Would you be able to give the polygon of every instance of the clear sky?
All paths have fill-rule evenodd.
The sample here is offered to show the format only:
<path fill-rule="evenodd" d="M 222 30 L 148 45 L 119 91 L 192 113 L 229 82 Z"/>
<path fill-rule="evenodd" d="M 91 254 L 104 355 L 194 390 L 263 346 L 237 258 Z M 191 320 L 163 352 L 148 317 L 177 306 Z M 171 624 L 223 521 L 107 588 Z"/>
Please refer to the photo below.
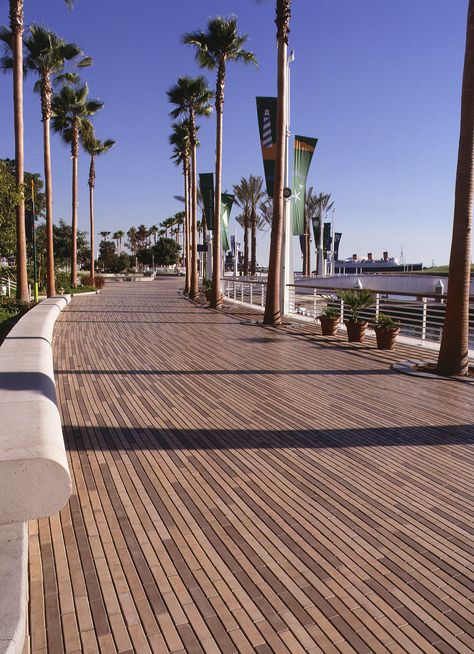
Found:
<path fill-rule="evenodd" d="M 320 138 L 308 179 L 317 191 L 330 192 L 336 206 L 336 228 L 343 232 L 340 253 L 343 257 L 371 252 L 378 258 L 384 249 L 397 256 L 402 243 L 406 261 L 445 264 L 449 258 L 459 123 L 460 90 L 464 48 L 467 0 L 293 0 L 290 44 L 297 56 L 292 68 L 291 132 Z M 177 0 L 170 2 L 151 0 L 77 0 L 76 8 L 69 13 L 62 0 L 25 0 L 26 23 L 40 22 L 67 39 L 77 42 L 94 60 L 94 66 L 83 73 L 93 95 L 106 103 L 95 119 L 97 137 L 115 139 L 118 145 L 97 162 L 96 231 L 125 229 L 143 222 L 150 227 L 182 208 L 172 197 L 182 193 L 182 176 L 169 160 L 170 109 L 165 92 L 181 74 L 198 74 L 192 51 L 179 43 L 183 32 L 205 27 L 208 16 L 235 13 L 241 30 L 249 35 L 248 47 L 258 55 L 259 69 L 230 63 L 225 96 L 223 187 L 229 189 L 244 176 L 263 173 L 255 107 L 255 95 L 276 95 L 276 54 L 273 0 L 257 5 L 251 0 Z M 68 149 L 53 137 L 54 217 L 70 221 L 70 188 L 71 166 Z M 26 170 L 42 171 L 42 147 L 39 98 L 32 93 L 32 80 L 25 87 Z M 13 156 L 11 78 L 0 76 L 0 157 Z M 213 171 L 215 123 L 213 117 L 202 124 L 198 165 L 201 172 Z M 84 154 L 79 160 L 80 188 L 79 227 L 88 230 L 87 158 Z M 259 236 L 258 262 L 267 263 L 268 236 Z M 8 21 L 8 0 L 0 0 L 0 24 Z M 214 73 L 204 73 L 214 86 Z"/>

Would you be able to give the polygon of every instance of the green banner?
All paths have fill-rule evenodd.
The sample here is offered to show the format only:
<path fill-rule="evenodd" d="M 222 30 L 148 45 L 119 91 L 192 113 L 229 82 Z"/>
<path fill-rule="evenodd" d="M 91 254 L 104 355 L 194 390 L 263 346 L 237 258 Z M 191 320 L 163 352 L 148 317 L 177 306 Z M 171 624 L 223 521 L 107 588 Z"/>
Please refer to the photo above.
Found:
<path fill-rule="evenodd" d="M 273 198 L 274 190 L 275 167 L 276 151 L 276 132 L 277 110 L 277 97 L 256 97 L 258 123 L 262 152 L 267 192 L 270 197 Z"/>
<path fill-rule="evenodd" d="M 200 173 L 199 175 L 200 189 L 203 202 L 204 212 L 206 223 L 207 230 L 212 230 L 214 222 L 214 186 L 213 173 Z"/>
<path fill-rule="evenodd" d="M 292 204 L 292 223 L 294 235 L 304 235 L 304 219 L 305 203 L 306 181 L 313 154 L 315 150 L 318 139 L 309 137 L 299 136 L 295 136 L 294 147 L 293 189 Z"/>
<path fill-rule="evenodd" d="M 234 195 L 223 193 L 221 195 L 221 248 L 224 252 L 230 250 L 229 235 L 228 231 L 229 221 L 230 215 L 234 200 Z"/>

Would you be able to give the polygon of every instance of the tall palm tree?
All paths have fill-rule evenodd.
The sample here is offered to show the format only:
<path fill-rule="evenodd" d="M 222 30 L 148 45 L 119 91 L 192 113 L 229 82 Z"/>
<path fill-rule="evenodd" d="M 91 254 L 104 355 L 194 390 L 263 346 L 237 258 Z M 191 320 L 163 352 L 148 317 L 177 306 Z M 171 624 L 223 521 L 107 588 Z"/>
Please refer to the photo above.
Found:
<path fill-rule="evenodd" d="M 108 236 L 112 233 L 109 231 L 103 231 L 99 232 L 99 234 L 102 238 L 102 240 L 106 241 L 108 240 Z"/>
<path fill-rule="evenodd" d="M 474 73 L 474 0 L 469 0 L 467 19 L 467 32 L 461 102 L 461 118 L 455 193 L 455 203 L 449 268 L 448 289 L 444 326 L 437 366 L 439 372 L 444 375 L 464 375 L 468 374 L 469 300 L 473 191 L 474 169 L 474 89 L 473 85 Z"/>
<path fill-rule="evenodd" d="M 249 239 L 250 217 L 249 203 L 248 182 L 244 177 L 242 177 L 240 183 L 233 186 L 233 190 L 235 197 L 234 201 L 242 210 L 242 214 L 236 217 L 238 224 L 242 226 L 244 234 L 244 253 L 243 272 L 244 276 L 247 276 L 249 272 Z"/>
<path fill-rule="evenodd" d="M 267 295 L 263 323 L 271 325 L 277 325 L 281 323 L 281 302 L 280 298 L 281 282 L 280 275 L 282 240 L 282 232 L 284 216 L 284 202 L 283 193 L 285 178 L 286 158 L 285 147 L 286 143 L 288 80 L 287 60 L 288 38 L 291 14 L 291 0 L 276 0 L 277 51 L 277 115 L 276 138 L 276 154 L 272 224 L 267 285 Z"/>
<path fill-rule="evenodd" d="M 206 32 L 200 31 L 191 32 L 183 36 L 183 43 L 196 47 L 196 59 L 201 67 L 217 71 L 216 80 L 215 105 L 216 113 L 216 152 L 215 209 L 213 239 L 213 265 L 211 299 L 210 303 L 212 308 L 220 308 L 222 300 L 220 284 L 221 268 L 220 264 L 221 254 L 220 219 L 222 180 L 222 148 L 224 96 L 227 62 L 231 61 L 258 64 L 254 54 L 243 47 L 247 40 L 247 35 L 238 34 L 237 19 L 232 16 L 228 18 L 218 16 L 209 19 Z"/>
<path fill-rule="evenodd" d="M 185 269 L 185 285 L 184 292 L 188 295 L 190 286 L 190 199 L 188 191 L 189 187 L 191 143 L 190 138 L 190 128 L 188 120 L 183 120 L 172 124 L 172 132 L 169 137 L 169 141 L 173 148 L 171 157 L 177 166 L 181 165 L 183 169 L 184 189 L 184 196 L 182 200 L 185 206 L 184 231 L 185 240 L 184 247 Z"/>
<path fill-rule="evenodd" d="M 18 190 L 23 188 L 24 180 L 24 138 L 23 115 L 23 77 L 24 73 L 23 58 L 24 5 L 24 0 L 9 0 L 9 19 L 10 23 L 13 79 L 14 114 L 15 150 L 15 182 Z M 29 297 L 28 285 L 26 243 L 25 218 L 25 203 L 23 195 L 16 209 L 16 255 L 17 277 L 17 298 L 22 301 L 28 301 Z M 75 0 L 65 0 L 68 7 L 72 8 Z"/>
<path fill-rule="evenodd" d="M 77 202 L 79 138 L 82 133 L 91 129 L 89 117 L 103 107 L 103 103 L 97 100 L 88 98 L 88 86 L 85 84 L 76 88 L 65 85 L 53 98 L 52 103 L 53 118 L 52 122 L 53 130 L 61 135 L 63 141 L 71 146 L 72 168 L 72 244 L 71 267 L 71 284 L 74 288 L 77 283 L 77 216 L 78 200 Z"/>
<path fill-rule="evenodd" d="M 121 232 L 117 231 L 112 234 L 112 238 L 115 242 L 117 251 L 120 255 L 121 245 L 121 240 L 125 232 Z"/>
<path fill-rule="evenodd" d="M 313 221 L 315 221 L 318 226 L 319 236 L 318 243 L 316 244 L 317 258 L 317 262 L 316 269 L 318 274 L 320 274 L 324 267 L 324 245 L 323 241 L 324 235 L 324 224 L 327 214 L 333 206 L 335 202 L 330 202 L 331 194 L 322 192 L 316 195 L 315 195 L 312 201 L 314 205 Z"/>
<path fill-rule="evenodd" d="M 65 67 L 68 62 L 73 63 L 79 67 L 84 67 L 92 64 L 92 59 L 88 57 L 79 58 L 82 52 L 76 44 L 67 42 L 46 28 L 36 25 L 32 25 L 24 42 L 25 50 L 24 67 L 25 73 L 33 72 L 39 78 L 35 85 L 34 90 L 40 94 L 43 129 L 43 141 L 46 205 L 47 297 L 55 296 L 55 285 L 53 237 L 52 182 L 50 144 L 50 120 L 52 113 L 51 105 L 53 90 L 53 85 L 66 81 L 76 82 L 79 78 L 73 73 L 65 71 Z M 14 63 L 11 52 L 12 40 L 12 31 L 6 28 L 0 28 L 0 39 L 4 42 L 9 53 L 2 57 L 0 65 L 3 70 L 12 70 Z"/>
<path fill-rule="evenodd" d="M 198 295 L 197 246 L 196 224 L 197 218 L 197 170 L 196 155 L 197 141 L 196 118 L 200 116 L 208 116 L 213 112 L 210 103 L 214 95 L 208 87 L 205 78 L 201 76 L 194 78 L 183 76 L 178 79 L 178 83 L 167 92 L 169 102 L 177 107 L 169 113 L 174 119 L 182 115 L 186 116 L 189 122 L 191 158 L 192 165 L 190 182 L 191 182 L 191 258 L 190 293 L 191 299 L 195 299 Z"/>
<path fill-rule="evenodd" d="M 92 286 L 94 283 L 95 274 L 94 265 L 94 237 L 95 231 L 94 208 L 94 194 L 96 174 L 95 171 L 95 158 L 103 154 L 109 150 L 115 145 L 115 141 L 111 139 L 107 139 L 103 141 L 96 138 L 93 128 L 88 130 L 83 130 L 81 136 L 81 140 L 83 148 L 90 157 L 89 178 L 88 177 L 89 195 L 90 223 L 90 248 L 91 252 L 90 263 L 90 274 Z"/>
<path fill-rule="evenodd" d="M 311 221 L 316 216 L 318 207 L 318 197 L 314 192 L 312 186 L 305 192 L 304 215 L 304 231 L 303 266 L 303 275 L 309 276 L 311 272 Z"/>

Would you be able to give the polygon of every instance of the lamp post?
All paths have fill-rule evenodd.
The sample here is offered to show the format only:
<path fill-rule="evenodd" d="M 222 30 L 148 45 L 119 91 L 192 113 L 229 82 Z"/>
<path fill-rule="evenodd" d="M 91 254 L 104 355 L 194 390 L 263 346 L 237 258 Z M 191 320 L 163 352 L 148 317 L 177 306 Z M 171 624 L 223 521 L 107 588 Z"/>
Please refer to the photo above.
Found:
<path fill-rule="evenodd" d="M 34 279 L 34 300 L 37 304 L 39 297 L 37 263 L 36 234 L 35 219 L 36 221 L 35 208 L 35 190 L 34 181 L 32 178 L 31 182 L 32 204 L 32 229 L 33 251 L 33 257 Z"/>
<path fill-rule="evenodd" d="M 284 198 L 284 215 L 282 241 L 282 247 L 283 253 L 281 269 L 281 316 L 285 315 L 289 307 L 289 284 L 293 283 L 292 254 L 292 244 L 291 207 L 291 192 Z M 295 53 L 292 48 L 287 57 L 287 77 L 288 81 L 287 104 L 287 123 L 286 128 L 285 151 L 286 168 L 285 173 L 285 188 L 289 189 L 289 149 L 291 132 L 290 131 L 290 97 L 291 93 L 290 78 L 290 65 L 295 59 Z"/>

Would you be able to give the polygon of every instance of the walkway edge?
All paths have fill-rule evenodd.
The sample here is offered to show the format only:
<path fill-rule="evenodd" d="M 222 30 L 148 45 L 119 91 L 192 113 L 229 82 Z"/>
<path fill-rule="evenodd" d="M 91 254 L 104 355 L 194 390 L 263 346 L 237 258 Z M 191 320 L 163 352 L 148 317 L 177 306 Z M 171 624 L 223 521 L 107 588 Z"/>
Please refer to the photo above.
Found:
<path fill-rule="evenodd" d="M 0 413 L 3 419 L 0 443 L 0 654 L 21 654 L 25 633 L 27 602 L 27 551 L 28 547 L 27 520 L 53 515 L 68 501 L 72 486 L 57 402 L 53 368 L 52 343 L 54 325 L 60 313 L 70 300 L 68 295 L 45 300 L 25 314 L 8 335 L 0 349 Z"/>

